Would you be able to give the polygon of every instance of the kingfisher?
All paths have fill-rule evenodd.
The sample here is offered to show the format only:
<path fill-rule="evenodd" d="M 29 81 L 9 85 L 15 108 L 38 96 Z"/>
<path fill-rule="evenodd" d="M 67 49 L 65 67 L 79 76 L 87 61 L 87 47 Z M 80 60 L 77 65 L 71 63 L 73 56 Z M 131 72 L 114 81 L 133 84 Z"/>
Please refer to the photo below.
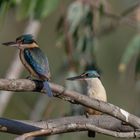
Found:
<path fill-rule="evenodd" d="M 51 77 L 50 70 L 49 66 L 48 59 L 39 47 L 38 43 L 34 40 L 32 35 L 30 34 L 25 34 L 16 38 L 16 40 L 14 41 L 3 43 L 2 43 L 3 45 L 17 47 L 19 50 L 19 56 L 21 61 L 24 66 L 28 71 L 30 74 L 30 76 L 28 78 L 32 79 L 33 77 L 37 79 L 38 80 L 43 81 L 43 89 L 51 98 L 52 94 L 48 81 L 49 81 Z"/>
<path fill-rule="evenodd" d="M 88 97 L 93 98 L 107 102 L 107 98 L 106 91 L 100 79 L 100 75 L 96 72 L 98 71 L 93 70 L 89 70 L 85 72 L 78 76 L 67 78 L 67 80 L 82 80 L 86 82 L 87 84 L 87 96 L 90 96 Z M 89 108 L 85 108 L 86 116 L 91 115 L 100 115 L 103 113 L 101 112 L 100 112 L 94 109 Z M 95 137 L 95 132 L 93 131 L 89 131 L 88 134 L 89 137 Z"/>

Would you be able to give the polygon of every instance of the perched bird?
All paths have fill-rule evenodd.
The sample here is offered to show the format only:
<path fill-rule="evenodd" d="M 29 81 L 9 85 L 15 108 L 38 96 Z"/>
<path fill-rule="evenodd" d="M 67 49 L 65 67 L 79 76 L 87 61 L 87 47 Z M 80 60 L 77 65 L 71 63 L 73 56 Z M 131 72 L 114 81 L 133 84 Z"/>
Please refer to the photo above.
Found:
<path fill-rule="evenodd" d="M 16 47 L 20 50 L 19 52 L 19 56 L 21 61 L 25 67 L 29 72 L 30 74 L 30 78 L 33 77 L 39 80 L 43 81 L 44 86 L 43 88 L 48 95 L 48 96 L 52 96 L 52 94 L 48 81 L 49 81 L 51 76 L 49 66 L 48 60 L 46 56 L 44 54 L 39 47 L 39 46 L 35 40 L 34 40 L 32 35 L 30 34 L 26 34 L 24 35 L 19 36 L 21 37 L 17 37 L 15 41 L 10 42 L 2 43 L 3 45 Z"/>
<path fill-rule="evenodd" d="M 87 85 L 87 95 L 91 98 L 95 98 L 99 100 L 105 101 L 106 103 L 107 99 L 106 91 L 100 80 L 100 75 L 94 70 L 90 70 L 88 71 L 87 71 L 78 76 L 67 78 L 67 80 L 82 80 L 86 81 Z M 101 115 L 102 113 L 96 110 L 90 108 L 86 108 L 86 111 L 87 115 Z M 88 134 L 89 137 L 95 137 L 95 132 L 91 131 L 89 131 Z"/>

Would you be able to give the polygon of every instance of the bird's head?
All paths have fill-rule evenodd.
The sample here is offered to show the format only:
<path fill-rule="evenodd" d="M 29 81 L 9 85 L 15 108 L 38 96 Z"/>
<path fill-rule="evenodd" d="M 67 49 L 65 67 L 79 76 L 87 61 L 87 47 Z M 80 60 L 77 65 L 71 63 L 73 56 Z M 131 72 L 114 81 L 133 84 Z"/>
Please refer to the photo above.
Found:
<path fill-rule="evenodd" d="M 38 46 L 35 40 L 34 40 L 32 35 L 30 34 L 24 34 L 26 35 L 22 35 L 18 37 L 17 37 L 15 41 L 13 41 L 2 43 L 3 45 L 16 47 L 20 49 L 29 48 L 31 48 L 38 47 Z"/>
<path fill-rule="evenodd" d="M 67 78 L 67 80 L 90 80 L 92 78 L 100 78 L 100 75 L 94 70 L 89 70 L 85 72 L 78 76 L 74 76 L 74 77 Z"/>

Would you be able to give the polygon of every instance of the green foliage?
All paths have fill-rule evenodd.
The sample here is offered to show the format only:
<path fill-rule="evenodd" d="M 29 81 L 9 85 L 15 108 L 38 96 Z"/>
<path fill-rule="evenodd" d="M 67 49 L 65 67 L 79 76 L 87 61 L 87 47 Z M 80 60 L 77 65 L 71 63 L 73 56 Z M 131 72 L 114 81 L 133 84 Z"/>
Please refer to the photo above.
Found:
<path fill-rule="evenodd" d="M 56 9 L 59 3 L 59 0 L 24 0 L 20 2 L 18 7 L 17 14 L 18 19 L 23 19 L 31 16 L 32 17 L 33 17 L 40 20 L 40 19 L 44 19 L 46 17 L 52 12 Z"/>
<path fill-rule="evenodd" d="M 119 66 L 119 71 L 122 72 L 126 72 L 128 65 L 130 68 L 128 69 L 132 69 L 134 68 L 135 70 L 135 74 L 136 78 L 138 74 L 139 76 L 140 71 L 140 35 L 136 35 L 128 45 L 128 46 L 122 57 L 121 62 Z"/>
<path fill-rule="evenodd" d="M 69 31 L 72 33 L 74 33 L 74 32 L 78 26 L 81 22 L 82 18 L 83 20 L 84 14 L 86 14 L 84 10 L 83 4 L 81 2 L 77 1 L 75 2 L 74 2 L 69 6 L 67 14 L 67 19 L 70 25 Z"/>
<path fill-rule="evenodd" d="M 46 17 L 52 12 L 55 10 L 59 3 L 59 0 L 40 0 L 42 1 L 38 0 L 37 0 L 36 5 L 34 12 L 34 17 L 38 19 L 42 19 Z"/>
<path fill-rule="evenodd" d="M 3 21 L 4 17 L 6 14 L 10 4 L 9 0 L 1 0 L 0 3 L 0 21 Z"/>
<path fill-rule="evenodd" d="M 17 10 L 17 18 L 20 20 L 26 18 L 30 16 L 33 16 L 35 7 L 36 5 L 37 0 L 25 0 L 21 1 L 18 5 Z"/>
<path fill-rule="evenodd" d="M 67 73 L 66 77 L 69 77 L 77 75 L 87 69 L 94 69 L 98 70 L 94 53 L 95 53 L 95 37 L 93 28 L 94 24 L 94 15 L 92 7 L 90 2 L 88 3 L 81 1 L 73 1 L 69 6 L 65 15 L 65 16 L 60 17 L 60 20 L 58 21 L 57 28 L 59 40 L 58 39 L 59 43 L 61 41 L 62 46 L 64 47 L 66 56 L 68 58 L 63 58 L 66 60 L 64 64 L 65 66 L 67 63 L 67 70 L 66 68 Z M 79 84 L 78 81 L 73 82 L 65 81 L 65 86 L 69 89 L 79 91 L 82 93 L 84 87 Z M 82 109 L 80 108 L 72 107 L 72 114 L 80 114 Z"/>
<path fill-rule="evenodd" d="M 94 15 L 93 10 L 90 4 L 91 3 L 84 3 L 81 1 L 75 1 L 71 3 L 67 11 L 66 17 L 61 17 L 58 23 L 57 29 L 59 33 L 59 34 L 58 34 L 60 38 L 60 34 L 60 31 L 62 35 L 61 36 L 64 36 L 64 42 L 62 39 L 64 45 L 66 49 L 66 54 L 68 57 L 68 59 L 71 54 L 72 58 L 72 62 L 76 64 L 76 68 L 82 64 L 79 63 L 84 63 L 84 64 L 83 68 L 79 68 L 84 71 L 85 67 L 88 65 L 92 65 L 93 63 L 96 65 L 94 53 L 95 41 L 95 39 L 93 27 L 94 22 L 93 19 Z M 59 37 L 59 41 L 60 41 L 60 39 Z"/>
<path fill-rule="evenodd" d="M 130 43 L 129 43 L 127 48 L 123 55 L 121 62 L 123 64 L 127 65 L 134 56 L 140 52 L 140 35 L 138 35 L 134 37 Z"/>
<path fill-rule="evenodd" d="M 0 20 L 1 22 L 4 18 L 7 11 L 11 8 L 16 8 L 16 15 L 18 20 L 20 20 L 30 17 L 36 18 L 36 19 L 40 20 L 45 18 L 52 12 L 56 9 L 59 3 L 59 0 L 0 0 Z"/>
<path fill-rule="evenodd" d="M 104 13 L 104 6 L 101 2 L 99 9 L 100 16 L 102 16 Z"/>

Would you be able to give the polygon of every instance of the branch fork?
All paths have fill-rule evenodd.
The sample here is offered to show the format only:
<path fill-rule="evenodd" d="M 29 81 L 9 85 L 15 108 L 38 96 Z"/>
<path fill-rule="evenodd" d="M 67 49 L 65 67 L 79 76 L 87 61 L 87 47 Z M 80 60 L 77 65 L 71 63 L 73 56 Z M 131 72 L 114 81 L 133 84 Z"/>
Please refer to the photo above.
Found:
<path fill-rule="evenodd" d="M 54 97 L 56 97 L 72 103 L 77 103 L 90 108 L 95 109 L 109 115 L 100 115 L 86 118 L 85 116 L 77 116 L 69 118 L 69 117 L 51 120 L 52 121 L 46 121 L 47 126 L 49 127 L 45 128 L 39 124 L 44 122 L 32 122 L 31 124 L 28 122 L 20 121 L 18 120 L 13 122 L 13 120 L 7 120 L 0 118 L 0 131 L 5 132 L 20 134 L 21 136 L 16 139 L 17 140 L 22 138 L 26 139 L 29 137 L 33 136 L 46 135 L 50 135 L 69 132 L 78 131 L 86 131 L 90 130 L 94 131 L 115 137 L 127 138 L 131 138 L 140 137 L 140 118 L 139 118 L 116 106 L 112 104 L 101 101 L 96 99 L 92 99 L 86 96 L 74 91 L 67 90 L 63 87 L 59 85 L 53 83 L 49 83 L 53 93 Z M 0 79 L 0 90 L 12 91 L 19 92 L 23 91 L 26 92 L 28 91 L 29 93 L 37 91 L 37 92 L 44 93 L 40 88 L 43 83 L 40 81 L 33 81 L 25 79 Z M 19 130 L 19 125 L 23 125 L 26 129 L 23 131 Z M 102 125 L 105 123 L 106 118 L 110 118 L 108 124 L 105 126 Z M 52 123 L 56 124 L 53 127 L 49 124 L 54 124 Z M 121 123 L 123 122 L 127 123 L 124 125 Z M 13 133 L 13 131 L 11 127 L 15 128 Z M 118 132 L 118 128 L 120 129 Z M 107 124 L 107 119 L 106 122 Z M 21 133 L 18 132 L 23 132 Z"/>

